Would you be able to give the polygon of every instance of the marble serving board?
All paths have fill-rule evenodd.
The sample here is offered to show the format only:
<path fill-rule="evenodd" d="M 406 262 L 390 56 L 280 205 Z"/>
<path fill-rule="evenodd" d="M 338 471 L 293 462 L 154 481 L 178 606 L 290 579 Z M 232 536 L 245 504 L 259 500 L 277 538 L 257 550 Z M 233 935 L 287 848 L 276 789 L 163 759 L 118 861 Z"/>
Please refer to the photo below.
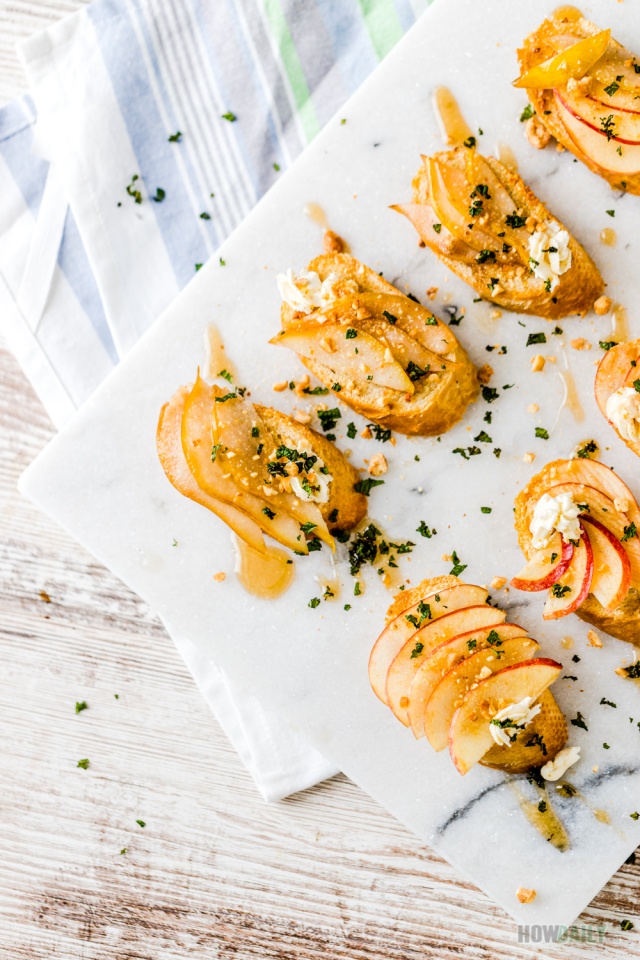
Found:
<path fill-rule="evenodd" d="M 519 120 L 526 98 L 509 84 L 517 73 L 515 48 L 554 6 L 550 0 L 514 6 L 511 0 L 438 0 L 229 240 L 202 270 L 64 431 L 45 450 L 22 478 L 21 488 L 166 619 L 203 647 L 236 680 L 276 710 L 357 783 L 523 923 L 570 923 L 640 842 L 640 824 L 629 817 L 640 805 L 640 690 L 613 671 L 634 656 L 630 646 L 606 637 L 601 650 L 587 644 L 587 626 L 573 616 L 553 624 L 542 622 L 543 596 L 501 591 L 494 598 L 541 643 L 543 652 L 566 665 L 553 691 L 569 719 L 581 711 L 589 731 L 570 725 L 570 742 L 581 746 L 583 759 L 570 776 L 587 800 L 553 800 L 569 832 L 572 849 L 561 854 L 529 825 L 504 774 L 479 767 L 462 778 L 446 753 L 437 754 L 403 728 L 369 690 L 366 662 L 391 597 L 374 570 L 367 571 L 365 594 L 355 598 L 344 547 L 338 547 L 335 564 L 343 588 L 340 597 L 310 609 L 308 600 L 322 593 L 318 580 L 334 574 L 328 550 L 298 559 L 294 586 L 277 601 L 261 601 L 245 593 L 233 575 L 234 556 L 228 531 L 219 520 L 174 492 L 161 470 L 154 447 L 158 409 L 180 384 L 191 381 L 203 356 L 204 331 L 214 321 L 253 400 L 289 410 L 304 405 L 292 393 L 273 393 L 273 382 L 294 379 L 304 372 L 295 355 L 266 343 L 279 327 L 279 304 L 274 276 L 290 266 L 299 269 L 320 250 L 321 230 L 302 211 L 316 201 L 356 256 L 426 303 L 426 289 L 439 288 L 432 306 L 445 318 L 444 307 L 467 311 L 455 330 L 477 364 L 491 363 L 499 396 L 491 405 L 479 399 L 456 428 L 439 439 L 397 439 L 397 446 L 346 437 L 347 423 L 366 424 L 342 405 L 336 440 L 356 465 L 383 449 L 390 470 L 370 497 L 370 515 L 393 540 L 414 540 L 413 554 L 401 558 L 402 574 L 411 581 L 451 571 L 446 556 L 457 550 L 467 582 L 483 583 L 516 573 L 522 562 L 513 527 L 513 495 L 548 460 L 569 455 L 579 441 L 594 437 L 606 459 L 640 496 L 638 461 L 614 435 L 597 410 L 592 395 L 599 340 L 611 339 L 611 318 L 575 318 L 556 324 L 506 313 L 492 320 L 492 309 L 418 245 L 413 229 L 388 206 L 410 199 L 410 182 L 423 154 L 443 148 L 430 100 L 437 84 L 451 87 L 486 154 L 502 142 L 512 146 L 526 180 L 596 258 L 614 299 L 632 307 L 640 298 L 637 244 L 639 198 L 618 196 L 567 154 L 530 148 Z M 633 48 L 640 48 L 625 6 L 590 0 L 584 11 Z M 559 371 L 569 366 L 586 413 L 581 422 L 562 404 L 564 387 Z M 541 374 L 529 371 L 534 352 L 557 357 Z M 599 244 L 599 231 L 613 225 L 620 239 L 614 249 Z M 514 893 L 519 885 L 537 889 L 536 902 L 520 906 Z M 483 452 L 466 460 L 451 451 L 477 445 Z M 543 330 L 547 344 L 527 348 L 527 336 Z M 421 520 L 438 531 L 430 540 L 415 532 Z M 569 342 L 585 337 L 594 349 L 576 352 Z M 592 808 L 605 809 L 612 823 L 599 822 Z M 535 426 L 547 428 L 549 440 L 535 438 Z M 521 779 L 519 789 L 534 800 L 531 786 Z M 219 570 L 228 572 L 223 584 L 211 579 Z M 570 651 L 560 641 L 568 635 L 575 643 Z M 492 441 L 474 440 L 484 429 Z"/>

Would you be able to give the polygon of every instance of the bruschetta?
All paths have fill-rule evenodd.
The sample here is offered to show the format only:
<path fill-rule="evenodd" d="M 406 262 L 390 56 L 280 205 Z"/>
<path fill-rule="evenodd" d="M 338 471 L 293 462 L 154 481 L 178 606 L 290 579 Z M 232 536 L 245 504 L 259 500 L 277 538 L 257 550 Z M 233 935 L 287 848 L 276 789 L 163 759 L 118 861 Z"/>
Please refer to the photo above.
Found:
<path fill-rule="evenodd" d="M 601 411 L 618 435 L 633 452 L 640 456 L 640 339 L 614 345 L 604 355 L 597 369 L 595 381 L 595 392 L 596 400 Z"/>

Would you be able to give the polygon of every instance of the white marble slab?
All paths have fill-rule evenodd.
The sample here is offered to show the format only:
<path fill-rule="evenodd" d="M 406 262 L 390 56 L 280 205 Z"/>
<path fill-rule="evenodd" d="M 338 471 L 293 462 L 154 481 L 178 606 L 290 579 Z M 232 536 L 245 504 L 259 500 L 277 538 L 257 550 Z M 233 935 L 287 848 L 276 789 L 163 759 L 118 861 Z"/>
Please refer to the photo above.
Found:
<path fill-rule="evenodd" d="M 569 454 L 577 442 L 593 435 L 603 446 L 606 458 L 639 495 L 638 462 L 605 425 L 591 397 L 598 339 L 610 339 L 610 318 L 565 321 L 558 336 L 545 321 L 505 315 L 492 322 L 487 306 L 418 245 L 410 226 L 387 205 L 407 199 L 420 154 L 442 147 L 429 101 L 435 84 L 450 85 L 472 125 L 482 127 L 481 150 L 491 153 L 499 139 L 513 146 L 525 178 L 598 260 L 613 297 L 632 308 L 640 297 L 636 229 L 640 198 L 618 196 L 564 153 L 532 151 L 518 119 L 526 98 L 509 85 L 516 72 L 515 47 L 554 5 L 552 0 L 516 6 L 509 0 L 439 0 L 220 251 L 227 265 L 209 263 L 73 421 L 26 472 L 21 488 L 165 617 L 209 651 L 232 676 L 285 715 L 296 728 L 427 843 L 431 844 L 521 922 L 569 924 L 640 841 L 640 824 L 628 816 L 640 805 L 640 691 L 613 672 L 632 649 L 610 638 L 600 650 L 586 645 L 586 625 L 573 617 L 552 625 L 541 620 L 543 597 L 509 594 L 498 599 L 578 681 L 560 680 L 553 689 L 568 717 L 583 713 L 589 732 L 571 726 L 571 742 L 582 746 L 584 758 L 571 777 L 594 806 L 609 811 L 611 826 L 597 821 L 587 804 L 577 800 L 558 803 L 571 835 L 571 851 L 559 853 L 528 825 L 503 774 L 479 768 L 460 778 L 446 753 L 438 755 L 411 737 L 369 691 L 366 661 L 390 598 L 371 570 L 365 595 L 353 599 L 343 547 L 336 562 L 345 587 L 340 601 L 309 609 L 308 600 L 321 592 L 315 579 L 331 569 L 327 551 L 300 560 L 294 588 L 271 604 L 249 597 L 230 575 L 222 585 L 211 580 L 214 572 L 234 569 L 229 534 L 218 520 L 176 494 L 165 479 L 154 452 L 158 408 L 178 385 L 191 379 L 202 356 L 203 331 L 212 320 L 222 329 L 229 353 L 256 401 L 292 406 L 292 394 L 272 394 L 272 382 L 300 375 L 301 367 L 292 353 L 265 344 L 279 327 L 275 274 L 288 266 L 301 267 L 319 250 L 320 230 L 301 213 L 309 200 L 322 204 L 334 229 L 349 240 L 354 254 L 424 300 L 426 288 L 436 285 L 441 316 L 444 295 L 468 312 L 456 331 L 478 364 L 491 362 L 496 386 L 515 384 L 489 406 L 480 400 L 443 440 L 403 440 L 384 448 L 391 465 L 384 484 L 371 493 L 370 513 L 393 538 L 415 539 L 415 550 L 402 567 L 411 579 L 450 571 L 442 556 L 457 550 L 469 581 L 488 584 L 494 575 L 512 576 L 522 563 L 512 524 L 513 494 L 545 460 Z M 543 374 L 530 374 L 527 334 L 543 329 L 550 340 L 541 351 L 571 365 L 587 415 L 581 424 L 560 407 L 564 389 L 552 363 Z M 633 47 L 640 47 L 625 6 L 594 0 L 583 9 Z M 343 407 L 337 442 L 354 450 L 354 463 L 373 453 L 375 441 L 346 440 L 347 422 L 365 422 Z M 482 428 L 493 438 L 480 455 L 464 461 L 451 450 L 470 444 Z M 597 236 L 604 226 L 615 226 L 620 238 L 617 248 L 601 247 Z M 519 885 L 538 889 L 536 902 L 521 907 L 514 895 Z M 567 343 L 580 335 L 595 343 L 592 351 L 577 353 Z M 439 531 L 431 541 L 414 532 L 422 519 Z M 506 344 L 508 354 L 486 353 L 485 344 Z M 536 424 L 551 431 L 549 441 L 534 438 Z M 566 634 L 576 641 L 570 653 L 559 642 Z M 521 461 L 527 451 L 537 454 L 533 466 Z M 535 417 L 525 409 L 533 401 L 541 406 Z M 618 704 L 616 709 L 599 704 L 603 696 Z M 615 223 L 604 211 L 616 208 Z"/>

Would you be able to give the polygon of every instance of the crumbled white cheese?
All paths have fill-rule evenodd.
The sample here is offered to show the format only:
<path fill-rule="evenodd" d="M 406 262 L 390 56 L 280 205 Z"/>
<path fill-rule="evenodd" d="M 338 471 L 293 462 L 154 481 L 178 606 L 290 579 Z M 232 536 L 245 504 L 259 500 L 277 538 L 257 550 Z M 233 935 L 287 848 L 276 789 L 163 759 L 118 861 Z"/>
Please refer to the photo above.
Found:
<path fill-rule="evenodd" d="M 323 282 L 315 271 L 302 270 L 300 274 L 295 275 L 290 267 L 285 274 L 279 274 L 276 279 L 281 298 L 294 310 L 308 313 L 315 309 L 327 308 L 336 298 L 334 287 L 339 278 L 337 274 L 331 272 Z"/>
<path fill-rule="evenodd" d="M 556 497 L 544 493 L 535 506 L 533 517 L 530 524 L 530 531 L 533 537 L 532 546 L 536 549 L 544 549 L 548 544 L 554 532 L 559 531 L 565 541 L 577 541 L 581 537 L 582 531 L 578 519 L 580 512 L 580 507 L 574 502 L 570 493 L 563 493 Z"/>
<path fill-rule="evenodd" d="M 633 442 L 640 442 L 640 395 L 634 387 L 621 387 L 608 398 L 606 406 L 606 416 L 613 424 L 623 439 Z"/>
<path fill-rule="evenodd" d="M 518 703 L 514 703 L 498 711 L 490 722 L 490 732 L 494 742 L 498 745 L 510 746 L 518 732 L 530 724 L 541 709 L 541 704 L 531 705 L 534 698 L 527 696 Z"/>
<path fill-rule="evenodd" d="M 572 255 L 569 246 L 569 234 L 554 221 L 550 221 L 541 228 L 536 229 L 530 237 L 529 242 L 530 265 L 536 277 L 550 282 L 550 290 L 554 289 L 559 281 L 559 277 L 570 269 L 572 261 Z"/>
<path fill-rule="evenodd" d="M 555 758 L 547 762 L 541 769 L 541 774 L 544 779 L 550 781 L 557 781 L 562 777 L 569 767 L 576 763 L 580 758 L 580 747 L 566 747 L 559 751 Z"/>
<path fill-rule="evenodd" d="M 327 503 L 329 499 L 329 488 L 333 478 L 330 473 L 321 472 L 321 468 L 325 467 L 324 461 L 311 450 L 306 448 L 299 441 L 295 449 L 306 457 L 312 456 L 318 458 L 308 473 L 302 473 L 297 476 L 290 477 L 292 491 L 302 500 L 313 501 L 320 503 Z"/>

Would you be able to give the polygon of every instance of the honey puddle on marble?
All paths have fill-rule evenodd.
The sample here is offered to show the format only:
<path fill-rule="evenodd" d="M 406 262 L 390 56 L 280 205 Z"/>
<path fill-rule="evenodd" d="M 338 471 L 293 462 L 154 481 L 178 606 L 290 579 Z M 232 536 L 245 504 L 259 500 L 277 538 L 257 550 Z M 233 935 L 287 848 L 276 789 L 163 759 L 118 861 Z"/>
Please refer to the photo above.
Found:
<path fill-rule="evenodd" d="M 295 565 L 284 549 L 268 546 L 265 553 L 260 553 L 240 538 L 234 535 L 232 539 L 236 555 L 236 576 L 245 590 L 255 596 L 265 599 L 274 599 L 282 594 L 289 588 L 295 577 Z"/>
<path fill-rule="evenodd" d="M 215 324 L 210 323 L 205 330 L 204 337 L 205 357 L 202 372 L 204 379 L 209 380 L 215 379 L 224 370 L 230 374 L 235 381 L 235 367 L 226 354 L 224 345 L 219 331 Z"/>
<path fill-rule="evenodd" d="M 441 86 L 435 90 L 433 98 L 433 105 L 445 145 L 458 146 L 474 135 L 463 116 L 455 98 L 447 87 Z"/>

